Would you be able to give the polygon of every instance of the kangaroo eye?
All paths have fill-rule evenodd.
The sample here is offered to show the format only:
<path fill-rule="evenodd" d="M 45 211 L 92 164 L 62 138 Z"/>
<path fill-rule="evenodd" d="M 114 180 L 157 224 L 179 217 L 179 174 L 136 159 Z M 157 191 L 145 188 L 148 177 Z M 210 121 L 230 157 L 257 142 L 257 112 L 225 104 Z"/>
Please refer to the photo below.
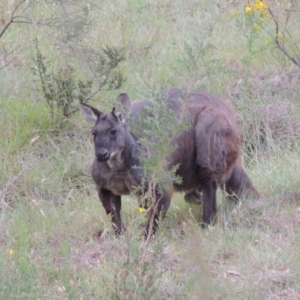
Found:
<path fill-rule="evenodd" d="M 110 136 L 115 136 L 117 134 L 117 130 L 112 130 L 109 132 Z"/>

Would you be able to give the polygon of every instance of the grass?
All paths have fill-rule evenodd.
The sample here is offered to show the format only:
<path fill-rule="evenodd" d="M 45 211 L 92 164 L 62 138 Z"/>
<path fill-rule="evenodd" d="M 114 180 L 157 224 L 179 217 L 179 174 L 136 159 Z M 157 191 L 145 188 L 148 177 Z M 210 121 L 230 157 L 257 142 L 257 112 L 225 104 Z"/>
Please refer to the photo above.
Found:
<path fill-rule="evenodd" d="M 92 47 L 111 46 L 122 47 L 126 57 L 120 68 L 127 79 L 120 90 L 101 92 L 94 97 L 93 104 L 105 110 L 111 109 L 112 100 L 121 92 L 127 92 L 133 98 L 143 98 L 154 89 L 173 86 L 200 88 L 230 99 L 240 119 L 240 128 L 246 143 L 244 159 L 247 172 L 262 195 L 260 200 L 242 201 L 235 205 L 226 202 L 221 193 L 218 194 L 218 220 L 215 226 L 203 231 L 198 226 L 200 207 L 186 204 L 181 194 L 175 196 L 165 219 L 161 221 L 157 234 L 147 247 L 143 246 L 141 225 L 146 217 L 138 212 L 136 199 L 125 196 L 122 202 L 122 215 L 127 228 L 126 233 L 118 239 L 114 237 L 109 220 L 97 197 L 90 175 L 93 148 L 88 125 L 76 114 L 60 129 L 50 121 L 48 108 L 31 72 L 33 52 L 33 39 L 38 36 L 40 49 L 52 60 L 54 69 L 69 62 L 61 48 L 57 47 L 50 34 L 35 27 L 14 25 L 1 39 L 6 50 L 23 45 L 12 63 L 0 71 L 1 110 L 0 115 L 0 260 L 0 299 L 246 299 L 299 299 L 299 274 L 300 262 L 299 247 L 300 159 L 298 101 L 299 72 L 274 46 L 265 34 L 260 32 L 251 35 L 243 11 L 244 3 L 221 1 L 216 4 L 206 1 L 130 1 L 104 1 L 100 4 L 92 1 L 87 16 L 90 26 L 82 41 Z M 79 61 L 70 58 L 80 78 L 91 76 L 82 56 Z M 51 6 L 35 7 L 34 14 L 49 13 Z M 262 144 L 257 131 L 263 128 L 267 133 Z M 74 0 L 74 7 L 80 12 L 82 7 Z M 233 10 L 238 12 L 236 19 L 230 18 Z M 100 230 L 104 232 L 100 239 L 97 234 Z"/>

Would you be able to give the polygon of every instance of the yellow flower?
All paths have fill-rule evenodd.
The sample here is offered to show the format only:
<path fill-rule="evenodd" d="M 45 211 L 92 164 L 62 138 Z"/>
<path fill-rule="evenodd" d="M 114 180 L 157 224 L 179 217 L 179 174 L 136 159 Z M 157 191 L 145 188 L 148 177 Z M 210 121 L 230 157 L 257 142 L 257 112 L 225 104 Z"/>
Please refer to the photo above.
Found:
<path fill-rule="evenodd" d="M 256 10 L 266 10 L 268 9 L 268 5 L 263 2 L 264 1 L 256 0 L 255 6 Z"/>
<path fill-rule="evenodd" d="M 280 33 L 279 33 L 276 35 L 279 40 L 283 40 L 283 35 Z"/>
<path fill-rule="evenodd" d="M 7 250 L 7 251 L 9 255 L 13 255 L 14 254 L 14 250 L 12 249 L 11 249 Z"/>
<path fill-rule="evenodd" d="M 143 213 L 147 212 L 145 211 L 147 210 L 142 207 L 138 207 L 139 213 L 143 214 Z"/>
<path fill-rule="evenodd" d="M 237 14 L 237 12 L 236 11 L 232 12 L 231 17 L 231 18 L 235 18 Z"/>
<path fill-rule="evenodd" d="M 249 6 L 246 6 L 245 9 L 245 13 L 248 14 L 252 14 L 253 13 L 253 9 Z"/>
<path fill-rule="evenodd" d="M 261 27 L 257 24 L 254 24 L 254 28 L 257 30 L 260 30 Z"/>

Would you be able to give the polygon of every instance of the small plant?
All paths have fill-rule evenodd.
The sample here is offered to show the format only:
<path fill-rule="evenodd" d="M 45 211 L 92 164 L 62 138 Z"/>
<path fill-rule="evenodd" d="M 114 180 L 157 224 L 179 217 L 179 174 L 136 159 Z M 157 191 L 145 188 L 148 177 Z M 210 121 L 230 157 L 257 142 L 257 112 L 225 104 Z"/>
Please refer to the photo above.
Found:
<path fill-rule="evenodd" d="M 261 30 L 265 32 L 275 43 L 278 48 L 292 63 L 299 67 L 300 67 L 300 53 L 299 42 L 295 36 L 293 29 L 293 24 L 299 22 L 299 10 L 293 0 L 289 4 L 289 9 L 281 9 L 276 15 L 268 4 L 263 1 L 259 0 L 254 1 L 250 1 L 244 9 L 244 13 L 246 14 L 248 24 L 250 24 L 252 29 L 257 31 Z M 237 15 L 237 12 L 233 12 L 231 15 L 234 19 Z M 283 18 L 279 18 L 279 15 L 285 16 L 285 20 L 280 20 Z"/>
<path fill-rule="evenodd" d="M 119 71 L 115 71 L 122 60 L 125 58 L 119 54 L 117 50 L 108 48 L 103 50 L 104 55 L 98 58 L 100 62 L 98 63 L 100 78 L 84 80 L 77 79 L 75 68 L 69 64 L 59 68 L 57 72 L 49 71 L 51 64 L 43 55 L 36 41 L 35 45 L 36 51 L 36 55 L 34 59 L 33 58 L 34 64 L 33 72 L 37 77 L 42 89 L 43 96 L 50 109 L 51 122 L 53 122 L 55 116 L 57 116 L 63 120 L 78 111 L 78 101 L 85 103 L 89 101 L 97 92 L 103 89 L 109 90 L 118 88 L 122 85 L 123 77 Z M 95 80 L 97 80 L 97 87 L 95 88 L 96 85 Z"/>
<path fill-rule="evenodd" d="M 50 109 L 51 120 L 53 121 L 55 115 L 59 114 L 62 118 L 66 118 L 78 110 L 72 104 L 77 100 L 87 102 L 91 94 L 91 90 L 93 82 L 90 79 L 84 82 L 80 80 L 76 82 L 75 75 L 75 71 L 73 67 L 69 65 L 62 67 L 55 73 L 49 71 L 49 63 L 42 54 L 36 42 L 36 56 L 34 59 L 34 73 L 40 82 L 42 90 L 43 96 Z"/>
<path fill-rule="evenodd" d="M 129 239 L 127 247 L 125 247 L 126 251 L 125 256 L 120 266 L 121 272 L 119 270 L 116 276 L 118 283 L 116 287 L 116 294 L 121 294 L 121 299 L 148 299 L 155 298 L 161 288 L 160 283 L 161 283 L 164 272 L 163 268 L 159 268 L 159 263 L 165 259 L 163 243 L 161 239 L 157 239 L 152 246 L 153 249 L 146 248 L 142 248 L 136 243 L 132 243 L 133 241 Z"/>
<path fill-rule="evenodd" d="M 212 36 L 219 22 L 215 20 L 203 25 L 201 23 L 201 30 L 197 31 L 197 34 L 185 39 L 182 49 L 179 46 L 180 56 L 177 62 L 178 64 L 175 68 L 175 74 L 183 79 L 190 88 L 198 88 L 205 89 L 209 82 L 214 82 L 214 77 L 220 70 L 218 63 L 218 59 L 215 49 L 215 42 Z M 198 16 L 199 20 L 202 17 Z"/>
<path fill-rule="evenodd" d="M 144 176 L 142 181 L 142 185 L 138 187 L 143 193 L 146 184 L 147 190 L 140 200 L 140 211 L 142 214 L 144 206 L 153 212 L 151 217 L 150 232 L 152 232 L 155 220 L 154 219 L 157 209 L 158 200 L 156 191 L 162 192 L 168 190 L 171 181 L 180 184 L 181 178 L 176 173 L 178 165 L 174 165 L 171 169 L 169 165 L 169 157 L 171 153 L 177 147 L 174 143 L 174 138 L 181 132 L 187 129 L 186 113 L 184 109 L 182 115 L 176 120 L 175 113 L 167 107 L 166 95 L 160 90 L 152 90 L 146 98 L 151 102 L 150 111 L 145 110 L 137 121 L 136 119 L 132 131 L 140 136 L 140 142 L 144 150 L 140 158 Z M 149 241 L 151 234 L 149 234 L 147 240 Z"/>
<path fill-rule="evenodd" d="M 292 83 L 291 77 L 296 80 L 300 64 L 300 52 L 298 34 L 295 26 L 299 21 L 299 10 L 295 1 L 277 2 L 276 7 L 273 1 L 266 1 L 254 0 L 249 2 L 244 6 L 240 7 L 240 11 L 232 11 L 231 16 L 242 33 L 241 40 L 246 42 L 247 51 L 238 59 L 249 68 L 253 61 L 258 67 L 253 70 L 248 78 L 246 73 L 237 77 L 240 82 L 235 103 L 244 117 L 241 128 L 244 145 L 251 157 L 254 153 L 259 154 L 266 154 L 274 144 L 284 148 L 293 144 L 298 131 L 299 122 L 297 116 L 292 108 L 297 103 L 293 103 L 296 99 L 290 96 L 296 84 Z M 260 67 L 264 64 L 268 67 L 264 70 Z M 273 64 L 277 66 L 279 73 L 273 68 Z M 291 66 L 291 61 L 295 67 Z"/>

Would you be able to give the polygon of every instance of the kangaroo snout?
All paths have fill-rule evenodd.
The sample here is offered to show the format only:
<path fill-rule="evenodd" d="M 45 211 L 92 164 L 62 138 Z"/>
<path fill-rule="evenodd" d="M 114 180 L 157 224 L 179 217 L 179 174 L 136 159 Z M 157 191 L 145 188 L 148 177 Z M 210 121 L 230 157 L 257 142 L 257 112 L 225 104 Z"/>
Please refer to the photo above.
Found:
<path fill-rule="evenodd" d="M 97 148 L 95 152 L 95 155 L 96 157 L 99 162 L 103 162 L 108 160 L 110 155 L 109 156 L 109 151 L 107 149 L 103 148 Z"/>

